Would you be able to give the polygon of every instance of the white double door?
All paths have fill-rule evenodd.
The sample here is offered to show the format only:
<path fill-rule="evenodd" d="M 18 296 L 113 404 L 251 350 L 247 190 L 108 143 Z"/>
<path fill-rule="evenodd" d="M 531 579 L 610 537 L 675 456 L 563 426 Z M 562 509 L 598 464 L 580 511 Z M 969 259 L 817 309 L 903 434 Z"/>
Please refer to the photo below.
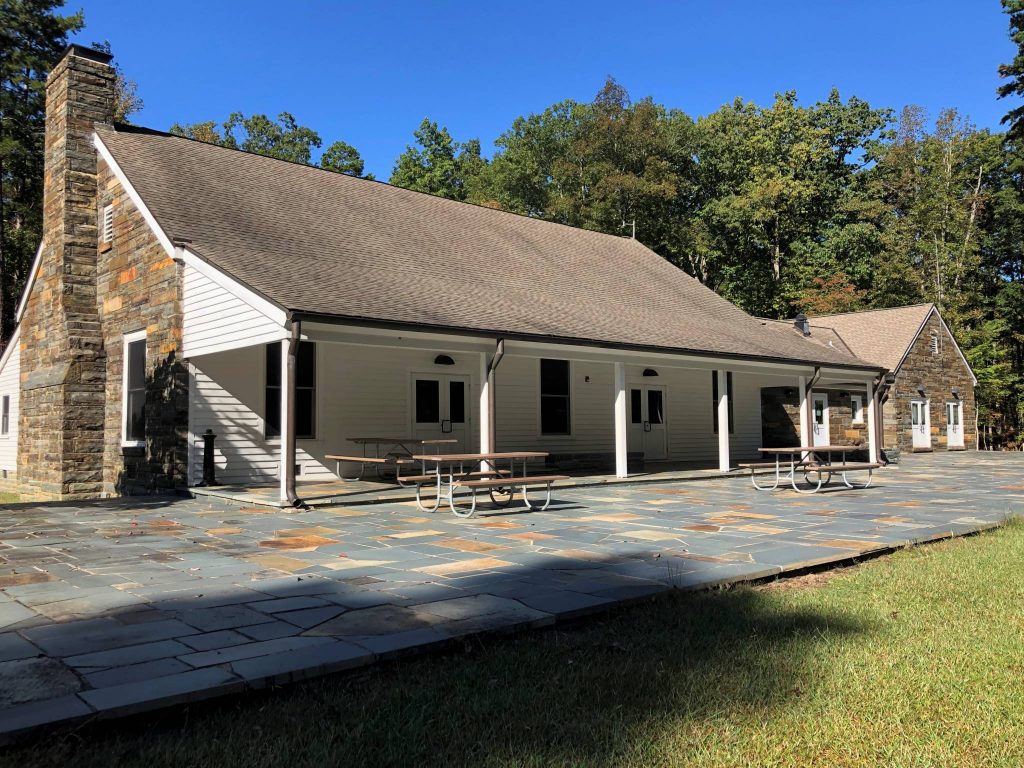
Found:
<path fill-rule="evenodd" d="M 930 409 L 928 400 L 911 400 L 911 407 L 912 446 L 916 449 L 931 449 Z"/>
<path fill-rule="evenodd" d="M 946 428 L 947 448 L 960 448 L 964 447 L 964 440 L 962 422 L 962 403 L 959 401 L 950 401 L 946 403 Z"/>
<path fill-rule="evenodd" d="M 447 453 L 466 452 L 469 448 L 467 439 L 470 417 L 469 376 L 453 374 L 412 374 L 412 438 L 417 439 L 452 439 L 457 442 L 440 446 L 438 452 Z"/>
<path fill-rule="evenodd" d="M 630 416 L 629 451 L 643 451 L 645 460 L 663 460 L 667 458 L 667 391 L 665 385 L 650 385 L 645 384 L 630 386 Z"/>
<path fill-rule="evenodd" d="M 817 446 L 826 446 L 830 445 L 830 433 L 828 397 L 826 393 L 812 393 L 812 445 Z"/>

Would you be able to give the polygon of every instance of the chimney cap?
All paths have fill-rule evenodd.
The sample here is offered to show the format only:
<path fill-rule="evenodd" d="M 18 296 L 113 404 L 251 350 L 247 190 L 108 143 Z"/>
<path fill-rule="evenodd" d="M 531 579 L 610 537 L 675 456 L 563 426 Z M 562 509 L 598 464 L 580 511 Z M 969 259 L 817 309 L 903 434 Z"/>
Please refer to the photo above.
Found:
<path fill-rule="evenodd" d="M 71 55 L 90 60 L 103 64 L 109 64 L 113 58 L 113 54 L 84 46 L 76 43 L 70 43 L 62 53 L 60 59 L 63 59 Z"/>

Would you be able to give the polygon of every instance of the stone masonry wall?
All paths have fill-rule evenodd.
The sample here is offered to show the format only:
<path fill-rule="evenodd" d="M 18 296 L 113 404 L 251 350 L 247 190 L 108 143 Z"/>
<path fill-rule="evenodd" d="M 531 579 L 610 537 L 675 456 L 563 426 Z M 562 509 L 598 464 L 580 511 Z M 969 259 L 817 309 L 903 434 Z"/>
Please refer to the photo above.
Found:
<path fill-rule="evenodd" d="M 923 398 L 917 391 L 919 385 L 923 385 L 929 405 L 931 432 L 931 450 L 946 449 L 946 425 L 945 402 L 955 399 L 951 389 L 958 388 L 963 406 L 962 421 L 965 449 L 973 449 L 976 445 L 976 402 L 971 375 L 938 317 L 933 312 L 896 376 L 896 382 L 889 391 L 888 400 L 883 408 L 883 445 L 888 448 L 898 447 L 902 451 L 913 452 L 910 401 Z M 940 343 L 939 355 L 933 355 L 930 345 L 933 332 L 938 335 Z"/>
<path fill-rule="evenodd" d="M 762 414 L 762 440 L 765 447 L 785 447 L 801 444 L 800 435 L 799 395 L 798 387 L 770 387 L 761 390 Z M 815 388 L 813 392 L 825 392 L 828 396 L 830 442 L 834 445 L 868 445 L 867 423 L 853 424 L 850 394 L 866 394 L 847 389 L 825 389 Z M 864 406 L 864 418 L 867 419 L 867 402 Z"/>
<path fill-rule="evenodd" d="M 106 356 L 106 399 L 103 456 L 103 490 L 109 495 L 165 492 L 187 486 L 188 375 L 181 356 L 182 304 L 182 267 L 168 255 L 102 158 L 99 165 L 99 190 L 96 215 L 101 217 L 104 206 L 113 204 L 113 240 L 109 243 L 100 243 L 97 270 L 98 309 L 101 317 Z M 146 330 L 147 390 L 145 408 L 146 447 L 122 447 L 123 335 Z"/>
<path fill-rule="evenodd" d="M 94 123 L 113 119 L 115 73 L 101 54 L 96 60 L 84 56 L 68 55 L 50 72 L 46 99 L 44 209 L 42 256 L 22 323 L 21 386 L 18 463 L 20 479 L 30 496 L 48 498 L 85 498 L 100 495 L 103 484 L 103 430 L 105 354 L 97 309 L 94 275 L 96 267 L 96 153 L 91 142 Z"/>

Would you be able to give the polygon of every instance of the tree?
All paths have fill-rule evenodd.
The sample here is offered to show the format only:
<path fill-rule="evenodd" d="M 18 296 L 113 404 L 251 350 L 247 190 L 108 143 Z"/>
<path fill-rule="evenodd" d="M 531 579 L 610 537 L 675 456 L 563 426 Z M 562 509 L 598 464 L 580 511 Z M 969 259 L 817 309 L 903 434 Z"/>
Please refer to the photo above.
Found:
<path fill-rule="evenodd" d="M 405 151 L 397 158 L 389 184 L 456 200 L 466 200 L 474 177 L 480 174 L 486 162 L 481 155 L 481 148 L 479 140 L 471 140 L 463 144 L 455 141 L 447 129 L 425 118 L 414 132 L 415 144 L 407 146 Z"/>
<path fill-rule="evenodd" d="M 130 123 L 129 116 L 143 109 L 144 105 L 142 98 L 138 94 L 138 86 L 136 81 L 127 77 L 118 63 L 113 62 L 116 77 L 115 84 L 116 98 L 114 120 L 119 123 Z M 112 50 L 109 41 L 94 42 L 91 48 L 111 54 Z"/>
<path fill-rule="evenodd" d="M 320 167 L 336 172 L 358 177 L 373 178 L 372 174 L 364 177 L 364 161 L 356 148 L 340 140 L 330 145 L 324 152 L 320 160 Z"/>
<path fill-rule="evenodd" d="M 1000 99 L 1011 96 L 1024 97 L 1024 0 L 1001 0 L 1004 12 L 1009 16 L 1010 38 L 1018 46 L 1013 62 L 999 66 L 999 77 L 1009 81 L 1000 86 L 997 92 Z M 1010 110 L 1002 119 L 1003 124 L 1010 124 L 1009 137 L 1016 142 L 1024 141 L 1024 105 L 1018 105 Z"/>
<path fill-rule="evenodd" d="M 176 123 L 170 129 L 171 133 L 206 142 L 302 164 L 310 164 L 313 148 L 320 148 L 322 141 L 318 133 L 307 127 L 299 125 L 293 116 L 287 112 L 280 113 L 276 122 L 264 114 L 256 114 L 246 117 L 242 112 L 235 112 L 219 127 L 212 121 L 184 125 Z"/>
<path fill-rule="evenodd" d="M 13 331 L 14 306 L 23 286 L 42 233 L 42 207 L 45 99 L 46 76 L 66 46 L 68 34 L 80 30 L 84 22 L 81 12 L 64 16 L 57 12 L 63 4 L 58 0 L 0 0 L 0 342 L 6 342 Z"/>

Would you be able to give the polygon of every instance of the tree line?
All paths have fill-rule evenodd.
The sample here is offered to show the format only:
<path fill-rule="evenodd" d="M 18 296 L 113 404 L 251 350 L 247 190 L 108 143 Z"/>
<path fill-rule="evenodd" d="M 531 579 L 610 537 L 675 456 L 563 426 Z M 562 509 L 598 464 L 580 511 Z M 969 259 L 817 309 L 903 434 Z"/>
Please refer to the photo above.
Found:
<path fill-rule="evenodd" d="M 695 117 L 649 98 L 635 100 L 611 76 L 590 102 L 565 100 L 514 120 L 485 157 L 479 138 L 457 139 L 438 122 L 425 118 L 395 163 L 389 183 L 431 194 L 621 236 L 632 236 L 752 314 L 780 318 L 932 302 L 939 305 L 976 373 L 983 440 L 993 446 L 1017 446 L 1024 436 L 1024 106 L 1009 109 L 1005 132 L 979 129 L 953 107 L 931 116 L 915 105 L 897 111 L 833 91 L 825 101 L 804 105 L 791 90 L 763 106 L 738 98 L 709 114 Z M 4 338 L 10 333 L 10 308 L 38 240 L 41 202 L 42 82 L 68 34 L 81 26 L 81 15 L 59 17 L 53 0 L 0 0 L 0 7 L 26 29 L 12 44 L 30 41 L 15 68 L 2 61 L 4 133 L 0 135 L 4 203 L 0 287 Z M 285 111 L 277 117 L 234 113 L 225 120 L 171 126 L 171 133 L 309 165 L 322 136 Z M 999 97 L 1024 97 L 1024 0 L 1002 0 L 1018 55 L 1000 68 Z M 320 167 L 355 176 L 365 176 L 359 150 L 338 139 L 319 156 Z M 132 82 L 119 78 L 123 120 L 139 105 Z M 8 114 L 31 118 L 25 123 L 7 122 Z M 21 133 L 8 140 L 8 125 Z"/>

